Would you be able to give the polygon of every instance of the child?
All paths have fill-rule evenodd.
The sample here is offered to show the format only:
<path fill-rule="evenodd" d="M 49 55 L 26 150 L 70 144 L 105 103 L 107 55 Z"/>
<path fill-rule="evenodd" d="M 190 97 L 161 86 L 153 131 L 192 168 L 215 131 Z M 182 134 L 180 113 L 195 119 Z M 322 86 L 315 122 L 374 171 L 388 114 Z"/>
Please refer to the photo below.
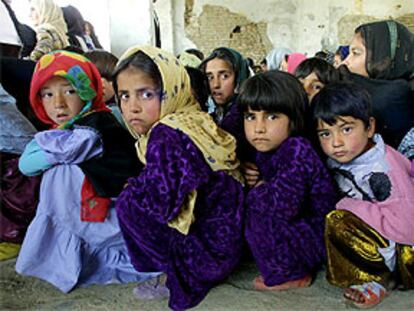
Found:
<path fill-rule="evenodd" d="M 357 85 L 346 83 L 335 83 L 327 86 L 315 97 L 312 105 L 313 117 L 322 149 L 329 158 L 328 165 L 336 175 L 336 180 L 344 198 L 337 204 L 336 209 L 327 216 L 325 236 L 327 251 L 327 279 L 331 284 L 345 288 L 344 295 L 347 302 L 359 308 L 372 307 L 381 302 L 398 283 L 407 289 L 414 287 L 414 249 L 414 231 L 412 227 L 414 220 L 414 180 L 410 175 L 411 164 L 409 160 L 384 143 L 380 135 L 375 134 L 375 121 L 371 113 L 369 94 Z"/>
<path fill-rule="evenodd" d="M 137 273 L 131 265 L 119 227 L 115 209 L 111 208 L 111 199 L 120 193 L 128 177 L 140 171 L 141 166 L 136 159 L 132 141 L 126 130 L 122 128 L 106 107 L 102 99 L 102 87 L 99 73 L 94 65 L 83 56 L 65 51 L 44 55 L 37 63 L 31 84 L 30 102 L 38 118 L 53 129 L 37 133 L 32 141 L 28 143 L 19 161 L 19 168 L 27 177 L 44 173 L 40 188 L 40 197 L 36 215 L 28 229 L 16 265 L 16 271 L 21 274 L 38 277 L 49 282 L 65 293 L 71 291 L 76 285 L 134 282 L 142 280 L 152 275 Z"/>
<path fill-rule="evenodd" d="M 300 136 L 304 128 L 305 111 L 307 103 L 306 95 L 299 81 L 290 74 L 278 71 L 270 71 L 248 79 L 242 87 L 238 100 L 244 112 L 244 122 L 245 134 L 250 144 L 257 150 L 256 161 L 260 174 L 259 179 L 247 195 L 246 230 L 246 238 L 261 274 L 254 281 L 254 288 L 258 290 L 271 290 L 276 291 L 309 286 L 312 281 L 312 274 L 325 259 L 325 249 L 323 241 L 324 220 L 327 213 L 333 209 L 335 202 L 334 189 L 327 171 L 308 140 Z"/>
<path fill-rule="evenodd" d="M 135 294 L 138 298 L 145 299 L 163 296 L 170 292 L 169 306 L 173 309 L 187 309 L 200 303 L 210 289 L 228 276 L 239 260 L 243 243 L 242 235 L 243 191 L 235 152 L 236 144 L 232 136 L 218 128 L 209 115 L 201 111 L 192 94 L 189 78 L 185 69 L 173 55 L 153 47 L 133 47 L 122 56 L 114 74 L 114 84 L 124 118 L 131 133 L 137 140 L 137 152 L 140 159 L 145 165 L 138 177 L 128 178 L 128 184 L 117 200 L 117 211 L 120 223 L 133 265 L 140 271 L 163 271 L 167 277 L 157 279 L 150 293 L 151 283 L 143 284 L 135 289 Z"/>
<path fill-rule="evenodd" d="M 306 60 L 306 56 L 304 54 L 300 53 L 291 53 L 293 54 L 286 55 L 282 61 L 281 65 L 281 71 L 292 73 L 293 75 L 296 69 L 300 64 L 302 61 Z"/>
<path fill-rule="evenodd" d="M 387 20 L 368 23 L 358 26 L 352 39 L 349 54 L 343 63 L 351 72 L 350 79 L 357 84 L 365 87 L 371 95 L 373 115 L 376 120 L 376 128 L 386 143 L 396 149 L 397 149 L 403 138 L 414 125 L 414 94 L 413 90 L 414 64 L 414 34 L 407 27 L 400 23 L 392 20 Z"/>
<path fill-rule="evenodd" d="M 248 64 L 241 54 L 230 48 L 221 47 L 214 50 L 203 62 L 200 67 L 206 75 L 209 82 L 211 97 L 208 102 L 208 113 L 212 116 L 214 120 L 220 127 L 236 137 L 237 141 L 239 142 L 243 132 L 242 125 L 242 117 L 239 107 L 236 102 L 238 88 L 241 86 L 242 82 L 248 78 L 249 74 Z"/>
<path fill-rule="evenodd" d="M 103 87 L 103 99 L 108 108 L 110 108 L 112 112 L 120 123 L 124 125 L 121 113 L 117 103 L 115 99 L 115 93 L 113 87 L 113 83 L 112 74 L 115 68 L 118 61 L 117 57 L 111 53 L 103 50 L 96 50 L 92 51 L 88 51 L 83 55 L 93 62 L 97 68 L 101 76 L 102 83 Z"/>
<path fill-rule="evenodd" d="M 326 85 L 333 82 L 337 82 L 339 79 L 339 74 L 337 70 L 330 64 L 326 61 L 317 57 L 313 57 L 305 60 L 296 68 L 294 74 L 299 80 L 302 84 L 304 89 L 308 96 L 309 104 L 314 96 Z"/>

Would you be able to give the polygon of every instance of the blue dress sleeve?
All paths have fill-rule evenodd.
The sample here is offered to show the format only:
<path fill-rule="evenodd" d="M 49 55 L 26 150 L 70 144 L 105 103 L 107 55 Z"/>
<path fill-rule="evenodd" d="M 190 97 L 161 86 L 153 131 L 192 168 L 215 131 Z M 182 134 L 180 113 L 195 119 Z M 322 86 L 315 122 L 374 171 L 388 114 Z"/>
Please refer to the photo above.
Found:
<path fill-rule="evenodd" d="M 94 129 L 87 127 L 76 127 L 72 130 L 63 130 L 57 129 L 40 132 L 35 135 L 35 139 L 41 149 L 45 152 L 47 161 L 52 165 L 61 164 L 79 164 L 85 161 L 100 155 L 103 151 L 103 145 L 99 133 Z"/>
<path fill-rule="evenodd" d="M 34 139 L 28 144 L 19 161 L 19 168 L 24 175 L 31 176 L 40 174 L 44 171 L 55 165 L 62 164 L 79 164 L 87 160 L 100 155 L 104 149 L 99 135 L 95 130 L 88 128 L 76 128 L 72 130 L 50 130 L 37 133 Z"/>
<path fill-rule="evenodd" d="M 37 143 L 35 139 L 32 139 L 26 146 L 24 151 L 19 160 L 19 169 L 24 175 L 29 176 L 35 176 L 40 174 L 52 166 L 46 159 L 45 153 L 40 147 Z"/>

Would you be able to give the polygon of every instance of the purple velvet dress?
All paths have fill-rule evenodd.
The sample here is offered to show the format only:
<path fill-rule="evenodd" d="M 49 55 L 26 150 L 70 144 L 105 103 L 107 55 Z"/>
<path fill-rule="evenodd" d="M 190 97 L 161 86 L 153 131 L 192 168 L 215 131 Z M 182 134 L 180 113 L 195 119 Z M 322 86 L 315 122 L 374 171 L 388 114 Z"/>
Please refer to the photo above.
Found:
<path fill-rule="evenodd" d="M 324 243 L 325 216 L 335 207 L 336 196 L 332 181 L 327 170 L 307 139 L 297 137 L 291 137 L 284 141 L 275 152 L 263 153 L 257 153 L 256 160 L 264 183 L 252 189 L 247 196 L 246 237 L 266 286 L 273 286 L 292 280 L 299 279 L 310 273 L 325 260 L 326 254 Z"/>
<path fill-rule="evenodd" d="M 239 261 L 243 244 L 242 219 L 244 199 L 242 185 L 224 172 L 214 172 L 207 164 L 202 154 L 186 134 L 159 123 L 153 130 L 149 139 L 146 157 L 147 163 L 139 177 L 129 178 L 128 185 L 118 198 L 116 205 L 117 212 L 132 263 L 138 271 L 164 271 L 167 275 L 167 286 L 170 291 L 169 306 L 173 309 L 184 309 L 193 307 L 199 303 L 213 286 L 227 277 Z M 197 199 L 194 211 L 195 222 L 191 225 L 189 235 L 184 235 L 168 226 L 167 222 L 175 218 L 188 195 L 193 189 L 197 189 Z"/>

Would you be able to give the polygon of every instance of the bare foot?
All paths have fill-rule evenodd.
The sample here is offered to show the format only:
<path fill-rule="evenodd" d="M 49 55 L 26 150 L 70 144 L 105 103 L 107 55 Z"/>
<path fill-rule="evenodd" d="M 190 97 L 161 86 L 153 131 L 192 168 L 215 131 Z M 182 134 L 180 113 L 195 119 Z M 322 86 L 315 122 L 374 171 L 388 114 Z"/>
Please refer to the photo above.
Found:
<path fill-rule="evenodd" d="M 290 281 L 280 284 L 273 286 L 266 286 L 264 283 L 263 277 L 259 276 L 254 279 L 253 284 L 254 289 L 258 290 L 269 291 L 280 291 L 292 289 L 297 288 L 301 288 L 310 286 L 312 282 L 312 278 L 311 275 L 306 275 L 306 276 L 300 279 Z"/>

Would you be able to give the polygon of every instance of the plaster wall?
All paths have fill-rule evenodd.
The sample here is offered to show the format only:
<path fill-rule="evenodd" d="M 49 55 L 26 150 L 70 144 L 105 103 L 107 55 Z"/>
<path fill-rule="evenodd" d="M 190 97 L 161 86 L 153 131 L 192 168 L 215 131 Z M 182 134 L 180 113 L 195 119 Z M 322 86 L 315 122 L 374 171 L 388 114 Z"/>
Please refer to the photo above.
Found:
<path fill-rule="evenodd" d="M 207 54 L 214 48 L 220 45 L 225 45 L 237 48 L 246 56 L 250 56 L 257 60 L 273 47 L 282 46 L 289 47 L 293 50 L 311 55 L 324 48 L 335 50 L 339 44 L 348 44 L 357 25 L 368 21 L 380 19 L 405 17 L 405 21 L 414 20 L 414 0 L 355 0 L 351 1 L 335 0 L 290 0 L 189 0 L 158 0 L 155 6 L 163 29 L 163 24 L 174 27 L 167 31 L 163 31 L 163 47 L 177 54 L 187 48 L 196 47 Z M 236 26 L 240 26 L 240 31 L 231 35 Z M 169 11 L 162 10 L 167 5 L 171 7 Z M 243 42 L 244 46 L 236 46 Z"/>

